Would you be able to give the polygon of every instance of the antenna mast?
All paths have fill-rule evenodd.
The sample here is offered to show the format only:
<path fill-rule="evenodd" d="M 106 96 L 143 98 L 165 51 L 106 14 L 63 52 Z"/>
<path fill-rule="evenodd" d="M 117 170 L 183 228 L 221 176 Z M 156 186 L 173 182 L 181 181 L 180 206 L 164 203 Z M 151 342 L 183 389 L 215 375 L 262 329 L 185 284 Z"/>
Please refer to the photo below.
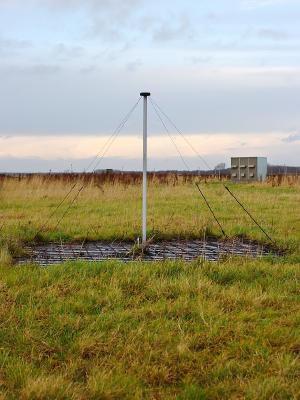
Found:
<path fill-rule="evenodd" d="M 140 95 L 144 98 L 143 105 L 143 198 L 142 203 L 143 201 L 142 208 L 142 243 L 145 244 L 147 239 L 147 98 L 151 95 L 150 92 L 141 92 Z"/>

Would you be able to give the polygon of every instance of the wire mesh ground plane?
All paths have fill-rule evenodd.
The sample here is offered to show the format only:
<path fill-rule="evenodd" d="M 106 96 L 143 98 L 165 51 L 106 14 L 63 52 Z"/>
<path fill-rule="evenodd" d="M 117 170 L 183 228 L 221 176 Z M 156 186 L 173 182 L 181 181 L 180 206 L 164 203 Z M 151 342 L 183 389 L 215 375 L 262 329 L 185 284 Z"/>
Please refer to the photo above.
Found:
<path fill-rule="evenodd" d="M 16 260 L 16 264 L 25 264 L 32 263 L 44 266 L 62 263 L 68 261 L 83 260 L 91 262 L 96 262 L 108 260 L 118 260 L 126 262 L 137 260 L 153 261 L 174 260 L 181 259 L 187 261 L 191 261 L 198 258 L 210 261 L 217 261 L 226 256 L 264 257 L 274 253 L 266 246 L 248 241 L 235 240 L 229 241 L 220 241 L 213 239 L 207 240 L 191 240 L 187 241 L 179 240 L 173 240 L 154 243 L 149 244 L 144 254 L 132 255 L 132 248 L 133 244 L 129 242 L 118 242 L 108 243 L 99 241 L 97 242 L 75 243 L 53 243 L 34 246 L 26 248 L 27 257 L 21 257 Z"/>

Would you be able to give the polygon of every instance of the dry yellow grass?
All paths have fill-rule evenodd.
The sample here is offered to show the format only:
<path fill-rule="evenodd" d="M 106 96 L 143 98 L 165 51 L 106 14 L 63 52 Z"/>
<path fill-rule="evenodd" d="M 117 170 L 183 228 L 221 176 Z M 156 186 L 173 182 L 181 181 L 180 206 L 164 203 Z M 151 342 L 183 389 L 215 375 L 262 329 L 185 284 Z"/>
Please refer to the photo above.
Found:
<path fill-rule="evenodd" d="M 67 240 L 100 239 L 104 240 L 127 239 L 135 239 L 140 235 L 141 225 L 141 185 L 99 183 L 90 181 L 70 208 L 70 204 L 83 182 L 79 180 L 74 192 L 53 216 L 49 218 L 58 205 L 74 184 L 70 181 L 58 180 L 45 180 L 37 176 L 36 178 L 16 180 L 10 179 L 2 181 L 0 192 L 0 215 L 3 226 L 1 232 L 2 239 L 16 238 L 21 241 L 32 241 L 38 231 L 43 240 Z M 182 177 L 174 183 L 171 178 L 168 184 L 162 184 L 154 180 L 149 186 L 149 201 L 148 234 L 157 238 L 200 237 L 207 235 L 221 235 L 220 231 L 192 181 L 184 182 Z M 300 185 L 295 181 L 283 181 L 279 187 L 273 180 L 264 184 L 238 185 L 228 183 L 232 190 L 279 245 L 297 250 L 300 239 Z M 214 180 L 200 183 L 203 190 L 226 232 L 230 236 L 244 236 L 257 240 L 266 241 L 265 237 L 225 190 L 222 183 Z M 58 227 L 57 222 L 64 216 Z M 45 229 L 41 229 L 47 221 Z"/>

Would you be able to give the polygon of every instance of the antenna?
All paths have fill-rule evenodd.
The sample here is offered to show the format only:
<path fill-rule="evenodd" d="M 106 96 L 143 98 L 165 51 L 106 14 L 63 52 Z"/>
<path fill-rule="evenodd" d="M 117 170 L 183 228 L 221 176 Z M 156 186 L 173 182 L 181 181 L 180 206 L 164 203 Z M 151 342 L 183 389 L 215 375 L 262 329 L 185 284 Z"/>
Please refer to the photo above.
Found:
<path fill-rule="evenodd" d="M 147 239 L 147 98 L 151 95 L 150 92 L 141 92 L 140 95 L 144 98 L 143 105 L 143 189 L 142 212 L 142 243 L 145 244 Z"/>

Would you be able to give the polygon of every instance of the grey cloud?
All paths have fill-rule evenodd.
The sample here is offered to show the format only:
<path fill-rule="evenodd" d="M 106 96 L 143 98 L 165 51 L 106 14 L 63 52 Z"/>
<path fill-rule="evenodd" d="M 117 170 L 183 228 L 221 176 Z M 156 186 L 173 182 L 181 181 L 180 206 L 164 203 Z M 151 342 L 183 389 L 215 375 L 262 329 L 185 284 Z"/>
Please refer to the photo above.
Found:
<path fill-rule="evenodd" d="M 12 136 L 0 136 L 0 139 L 4 140 L 8 140 L 14 137 Z"/>
<path fill-rule="evenodd" d="M 73 11 L 77 9 L 83 9 L 92 14 L 97 13 L 111 13 L 120 18 L 125 15 L 132 10 L 140 3 L 145 0 L 142 0 L 75 0 L 27 0 L 26 3 L 28 5 L 34 6 L 42 4 L 43 7 L 47 7 L 50 11 L 55 12 Z M 0 6 L 3 5 L 9 7 L 9 6 L 22 5 L 23 1 L 21 0 L 0 0 Z"/>
<path fill-rule="evenodd" d="M 9 55 L 13 55 L 19 53 L 19 52 L 29 48 L 32 47 L 32 43 L 29 41 L 25 40 L 21 40 L 9 38 L 1 37 L 0 35 L 0 55 L 2 56 Z"/>
<path fill-rule="evenodd" d="M 191 58 L 191 62 L 196 65 L 201 64 L 206 64 L 210 63 L 213 59 L 213 57 L 211 56 L 196 56 Z"/>
<path fill-rule="evenodd" d="M 214 12 L 211 12 L 206 15 L 206 19 L 211 22 L 214 22 L 219 21 L 220 17 L 220 15 Z"/>
<path fill-rule="evenodd" d="M 58 43 L 54 48 L 54 54 L 60 59 L 64 60 L 68 60 L 73 58 L 77 58 L 83 56 L 85 51 L 83 47 L 81 46 L 69 46 L 63 43 Z"/>
<path fill-rule="evenodd" d="M 121 10 L 117 10 L 111 9 L 101 13 L 96 13 L 91 17 L 89 25 L 86 30 L 85 39 L 96 39 L 100 38 L 104 42 L 109 43 L 110 47 L 124 42 L 124 47 L 127 44 L 135 30 L 136 26 L 131 19 L 131 14 L 134 10 L 134 8 L 124 7 L 122 13 L 122 6 Z"/>
<path fill-rule="evenodd" d="M 50 75 L 59 73 L 62 69 L 60 66 L 54 65 L 38 64 L 27 68 L 25 71 L 34 75 Z"/>
<path fill-rule="evenodd" d="M 107 48 L 96 55 L 92 58 L 96 61 L 100 60 L 101 62 L 105 61 L 106 62 L 110 62 L 118 60 L 121 57 L 127 52 L 130 48 L 131 47 L 129 43 L 126 42 L 122 44 L 115 46 L 112 49 L 112 46 L 108 46 Z"/>
<path fill-rule="evenodd" d="M 3 67 L 1 72 L 3 76 L 4 75 L 18 75 L 22 77 L 26 76 L 27 75 L 37 76 L 42 75 L 51 75 L 56 74 L 62 71 L 61 67 L 57 65 L 37 64 L 32 65 L 22 66 L 16 65 L 12 65 L 4 68 Z"/>
<path fill-rule="evenodd" d="M 144 2 L 146 0 L 100 0 L 89 0 L 85 1 L 77 0 L 56 0 L 54 5 L 56 9 L 60 10 L 61 9 L 74 10 L 75 7 L 85 9 L 88 15 L 88 21 L 86 29 L 86 38 L 90 39 L 99 37 L 103 40 L 110 43 L 124 41 L 126 36 L 125 31 L 127 27 L 133 28 L 131 17 Z M 49 7 L 53 8 L 53 0 L 47 2 L 52 4 Z"/>
<path fill-rule="evenodd" d="M 282 85 L 283 76 L 273 74 L 272 83 L 263 77 L 245 74 L 243 79 L 230 74 L 222 76 L 222 82 L 219 81 L 218 73 L 207 76 L 194 68 L 183 74 L 181 69 L 161 70 L 158 76 L 145 65 L 135 74 L 127 69 L 101 67 L 97 73 L 86 74 L 63 69 L 57 74 L 42 75 L 42 80 L 31 73 L 18 71 L 18 76 L 12 75 L 7 71 L 0 70 L 0 94 L 1 114 L 0 135 L 41 135 L 80 134 L 101 135 L 109 133 L 136 100 L 141 89 L 145 88 L 145 82 L 159 103 L 181 129 L 188 133 L 215 132 L 268 132 L 272 131 L 297 133 L 299 132 L 287 131 L 291 126 L 300 127 L 299 102 L 299 84 L 292 81 Z M 137 111 L 124 129 L 129 135 L 140 131 L 140 112 Z M 152 116 L 150 124 L 154 123 L 156 116 Z M 152 128 L 152 132 L 161 132 L 161 126 L 156 131 Z M 241 142 L 237 137 L 237 143 Z"/>
<path fill-rule="evenodd" d="M 24 40 L 13 39 L 0 37 L 0 48 L 5 49 L 22 49 L 27 48 L 32 46 L 32 44 L 30 41 Z"/>
<path fill-rule="evenodd" d="M 14 5 L 20 3 L 20 1 L 18 0 L 0 0 L 0 6 L 3 5 L 5 6 L 10 5 L 8 6 Z"/>
<path fill-rule="evenodd" d="M 138 59 L 137 60 L 127 63 L 126 67 L 127 69 L 128 70 L 132 72 L 136 71 L 137 69 L 143 65 L 142 61 Z"/>
<path fill-rule="evenodd" d="M 85 74 L 90 74 L 94 73 L 98 71 L 98 67 L 94 65 L 89 65 L 91 66 L 86 66 L 79 69 L 80 73 Z"/>
<path fill-rule="evenodd" d="M 258 36 L 262 38 L 270 39 L 271 40 L 278 41 L 287 40 L 289 36 L 288 35 L 286 32 L 278 30 L 267 28 L 263 28 L 265 29 L 260 29 L 258 32 Z"/>
<path fill-rule="evenodd" d="M 217 39 L 211 43 L 211 47 L 215 50 L 221 51 L 225 51 L 225 52 L 229 50 L 232 51 L 236 51 L 243 50 L 240 46 L 238 40 L 232 40 L 228 41 L 223 39 Z"/>
<path fill-rule="evenodd" d="M 260 152 L 258 151 L 262 151 L 266 149 L 264 146 L 248 146 L 249 151 L 251 148 L 251 152 L 253 150 Z M 228 147 L 224 149 L 227 151 L 233 152 L 237 151 L 241 151 L 241 146 L 236 146 L 238 147 Z M 242 147 L 244 147 L 243 145 Z"/>
<path fill-rule="evenodd" d="M 166 23 L 165 21 L 161 22 L 160 27 L 154 31 L 153 36 L 153 40 L 157 42 L 164 42 L 181 39 L 192 39 L 194 34 L 192 25 L 188 17 L 184 15 L 179 18 L 179 20 L 174 24 Z"/>
<path fill-rule="evenodd" d="M 238 39 L 231 40 L 217 39 L 211 42 L 208 46 L 204 47 L 204 49 L 209 50 L 213 50 L 221 52 L 228 52 L 226 51 L 244 53 L 252 51 L 263 53 L 269 51 L 280 53 L 292 52 L 300 50 L 299 44 L 289 44 L 286 42 L 283 43 L 278 41 L 275 44 L 275 41 L 269 42 L 264 42 L 256 43 L 246 42 L 246 39 L 254 35 L 251 32 L 247 31 L 241 35 L 241 40 L 236 40 Z M 254 36 L 258 36 L 255 32 Z"/>
<path fill-rule="evenodd" d="M 241 149 L 241 147 L 243 147 L 247 146 L 252 149 L 253 148 L 262 148 L 260 147 L 255 147 L 251 146 L 246 142 L 239 142 L 241 143 L 237 143 L 237 147 L 227 147 L 226 150 L 231 151 L 235 151 Z"/>
<path fill-rule="evenodd" d="M 273 6 L 283 4 L 285 4 L 292 1 L 290 0 L 242 0 L 241 3 L 242 7 L 250 10 L 253 9 L 261 8 L 262 7 Z"/>
<path fill-rule="evenodd" d="M 97 12 L 111 12 L 115 14 L 115 15 L 124 13 L 136 6 L 141 0 L 83 0 L 42 0 L 43 6 L 47 7 L 52 11 L 56 12 L 63 11 L 73 11 L 78 8 L 88 10 L 86 11 L 94 13 Z M 29 0 L 27 1 L 33 5 L 40 1 L 38 0 Z M 15 0 L 16 3 L 20 4 L 23 2 Z"/>
<path fill-rule="evenodd" d="M 144 15 L 138 19 L 136 23 L 136 27 L 141 31 L 148 31 L 154 27 L 157 23 L 158 19 L 152 16 L 146 15 Z"/>
<path fill-rule="evenodd" d="M 89 38 L 97 37 L 101 37 L 103 41 L 110 42 L 119 42 L 122 38 L 122 34 L 121 30 L 118 26 L 111 22 L 108 18 L 104 16 L 104 17 L 95 16 L 92 22 L 91 27 L 88 29 L 87 36 Z"/>
<path fill-rule="evenodd" d="M 290 135 L 282 139 L 282 142 L 289 143 L 297 142 L 300 141 L 300 133 L 293 133 L 295 134 L 290 134 Z"/>
<path fill-rule="evenodd" d="M 86 16 L 85 37 L 89 39 L 99 37 L 108 42 L 111 42 L 123 40 L 124 34 L 124 28 L 130 27 L 132 29 L 131 15 L 135 14 L 138 8 L 144 4 L 146 0 L 62 0 L 28 0 L 26 4 L 33 6 L 42 4 L 43 7 L 54 13 L 75 13 L 77 9 L 84 12 Z M 9 1 L 5 2 L 0 0 L 0 6 L 7 3 L 7 7 L 12 7 L 13 4 L 22 5 L 22 0 L 14 0 L 12 5 Z"/>
<path fill-rule="evenodd" d="M 141 0 L 100 0 L 102 1 L 96 0 L 85 0 L 83 3 L 82 0 L 65 0 L 65 2 L 70 3 L 72 8 L 74 5 L 80 5 L 84 4 L 88 8 L 94 12 L 107 13 L 112 14 L 119 19 L 123 18 L 130 13 L 135 10 L 135 7 L 143 1 Z M 61 4 L 61 0 L 57 0 L 58 3 Z"/>

